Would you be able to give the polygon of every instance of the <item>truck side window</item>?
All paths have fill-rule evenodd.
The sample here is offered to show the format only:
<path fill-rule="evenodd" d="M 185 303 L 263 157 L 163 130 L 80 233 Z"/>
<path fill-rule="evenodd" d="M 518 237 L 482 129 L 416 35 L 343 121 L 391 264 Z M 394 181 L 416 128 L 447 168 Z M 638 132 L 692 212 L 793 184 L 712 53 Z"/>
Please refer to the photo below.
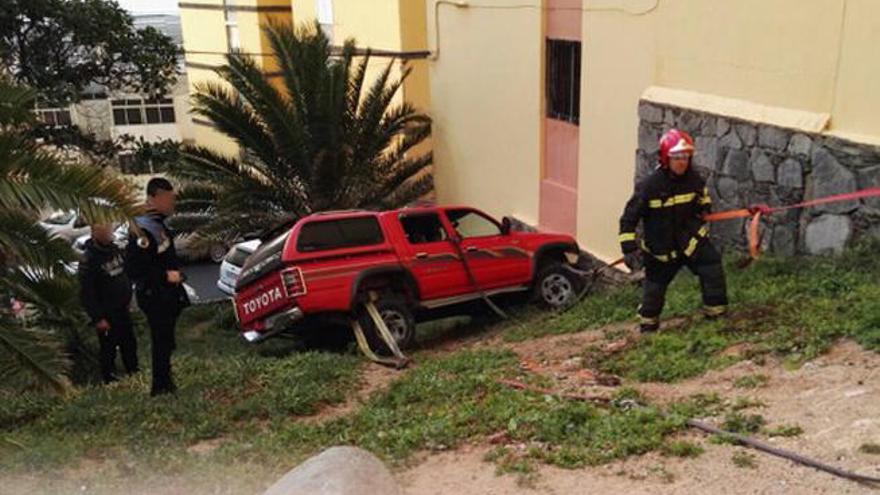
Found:
<path fill-rule="evenodd" d="M 447 239 L 447 235 L 443 226 L 437 213 L 408 215 L 400 219 L 401 224 L 406 235 L 407 239 L 410 244 L 420 244 L 443 241 Z"/>
<path fill-rule="evenodd" d="M 297 249 L 301 252 L 309 252 L 345 248 L 359 247 L 375 245 L 384 242 L 384 238 L 376 217 L 362 217 L 325 221 L 314 221 L 303 226 L 298 236 Z"/>
<path fill-rule="evenodd" d="M 501 235 L 501 228 L 497 223 L 485 216 L 475 211 L 469 210 L 448 210 L 446 213 L 449 220 L 459 235 L 463 238 L 488 237 Z"/>

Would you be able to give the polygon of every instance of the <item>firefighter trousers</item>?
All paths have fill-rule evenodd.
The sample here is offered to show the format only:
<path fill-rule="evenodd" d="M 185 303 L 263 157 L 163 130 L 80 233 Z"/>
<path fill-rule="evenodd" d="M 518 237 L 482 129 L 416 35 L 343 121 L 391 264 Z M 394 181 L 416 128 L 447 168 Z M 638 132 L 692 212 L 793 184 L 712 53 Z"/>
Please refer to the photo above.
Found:
<path fill-rule="evenodd" d="M 704 308 L 704 312 L 709 316 L 718 316 L 724 313 L 728 302 L 725 277 L 720 254 L 708 240 L 704 240 L 690 258 L 681 258 L 668 262 L 662 262 L 646 254 L 645 259 L 645 278 L 643 282 L 643 295 L 639 313 L 641 323 L 644 328 L 655 329 L 659 324 L 659 318 L 664 307 L 667 288 L 684 265 L 699 278 Z"/>

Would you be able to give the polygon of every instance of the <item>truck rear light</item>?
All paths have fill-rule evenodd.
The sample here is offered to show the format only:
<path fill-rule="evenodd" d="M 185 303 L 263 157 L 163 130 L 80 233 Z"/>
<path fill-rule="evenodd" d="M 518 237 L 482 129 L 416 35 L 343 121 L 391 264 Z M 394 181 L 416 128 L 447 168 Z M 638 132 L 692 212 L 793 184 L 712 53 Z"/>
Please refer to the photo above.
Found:
<path fill-rule="evenodd" d="M 284 288 L 288 297 L 295 297 L 304 296 L 307 292 L 302 271 L 297 267 L 282 270 L 281 276 Z"/>

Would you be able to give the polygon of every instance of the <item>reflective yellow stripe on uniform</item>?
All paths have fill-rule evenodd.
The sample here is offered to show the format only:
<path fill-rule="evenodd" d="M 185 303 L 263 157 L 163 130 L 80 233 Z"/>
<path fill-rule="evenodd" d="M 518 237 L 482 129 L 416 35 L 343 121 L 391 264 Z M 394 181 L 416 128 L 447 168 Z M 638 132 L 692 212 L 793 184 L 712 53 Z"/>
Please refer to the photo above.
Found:
<path fill-rule="evenodd" d="M 680 204 L 684 204 L 692 202 L 696 197 L 696 193 L 687 193 L 685 194 L 681 194 L 669 197 L 665 202 L 661 199 L 652 199 L 648 201 L 649 208 L 658 208 L 669 207 Z"/>
<path fill-rule="evenodd" d="M 690 257 L 695 251 L 701 238 L 705 238 L 708 234 L 708 225 L 703 225 L 698 231 L 696 235 L 690 239 L 689 243 L 687 247 L 684 251 L 685 257 Z"/>
<path fill-rule="evenodd" d="M 640 315 L 638 315 L 639 319 L 639 323 L 643 325 L 655 325 L 660 323 L 660 321 L 659 317 L 647 317 Z"/>
<path fill-rule="evenodd" d="M 678 254 L 675 250 L 667 254 L 655 254 L 650 251 L 647 246 L 643 239 L 640 244 L 641 249 L 646 253 L 658 260 L 662 262 L 666 262 L 677 259 Z"/>
<path fill-rule="evenodd" d="M 619 242 L 635 241 L 637 235 L 633 232 L 626 232 L 624 233 L 620 233 L 618 238 Z"/>
<path fill-rule="evenodd" d="M 726 311 L 727 307 L 723 305 L 717 306 L 704 306 L 703 310 L 706 315 L 711 316 L 718 316 L 723 315 Z"/>

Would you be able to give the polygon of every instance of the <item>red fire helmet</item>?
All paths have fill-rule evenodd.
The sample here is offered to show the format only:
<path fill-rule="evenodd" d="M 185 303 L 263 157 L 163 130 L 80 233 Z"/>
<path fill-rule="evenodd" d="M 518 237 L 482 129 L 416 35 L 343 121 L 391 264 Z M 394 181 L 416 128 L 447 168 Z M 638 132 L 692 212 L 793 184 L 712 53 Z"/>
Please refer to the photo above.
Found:
<path fill-rule="evenodd" d="M 662 135 L 659 141 L 659 160 L 662 167 L 667 167 L 669 164 L 669 155 L 675 153 L 687 153 L 692 156 L 695 150 L 692 137 L 687 133 L 678 129 L 671 129 Z"/>

